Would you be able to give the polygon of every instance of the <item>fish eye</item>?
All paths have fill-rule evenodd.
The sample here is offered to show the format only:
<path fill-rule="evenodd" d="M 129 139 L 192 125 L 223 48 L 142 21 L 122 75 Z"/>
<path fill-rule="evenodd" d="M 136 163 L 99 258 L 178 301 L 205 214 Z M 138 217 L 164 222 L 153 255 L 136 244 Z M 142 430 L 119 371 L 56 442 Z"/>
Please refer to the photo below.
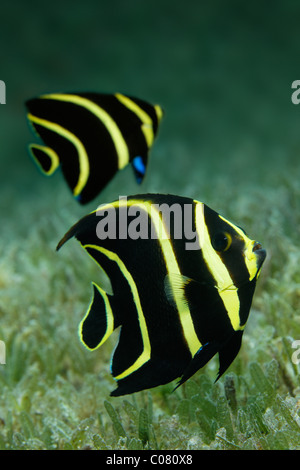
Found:
<path fill-rule="evenodd" d="M 230 246 L 232 242 L 232 238 L 230 234 L 226 232 L 220 232 L 215 235 L 212 239 L 212 245 L 214 249 L 218 252 L 223 252 L 229 249 Z"/>

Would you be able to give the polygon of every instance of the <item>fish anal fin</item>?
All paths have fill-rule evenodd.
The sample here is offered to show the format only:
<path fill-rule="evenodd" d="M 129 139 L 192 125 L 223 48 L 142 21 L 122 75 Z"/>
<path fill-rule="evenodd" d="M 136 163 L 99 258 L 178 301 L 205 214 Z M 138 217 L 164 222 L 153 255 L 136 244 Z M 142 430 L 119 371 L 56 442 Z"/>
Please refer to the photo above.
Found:
<path fill-rule="evenodd" d="M 111 334 L 116 326 L 115 323 L 113 309 L 112 310 L 113 297 L 100 288 L 97 284 L 93 283 L 93 297 L 86 314 L 79 326 L 79 335 L 82 342 L 88 349 L 93 350 L 101 346 Z"/>

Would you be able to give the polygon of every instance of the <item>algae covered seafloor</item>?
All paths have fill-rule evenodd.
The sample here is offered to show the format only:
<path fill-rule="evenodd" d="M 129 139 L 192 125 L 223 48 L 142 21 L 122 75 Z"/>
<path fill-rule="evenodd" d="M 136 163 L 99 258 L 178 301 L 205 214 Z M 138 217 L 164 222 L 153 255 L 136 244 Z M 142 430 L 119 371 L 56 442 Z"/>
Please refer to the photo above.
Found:
<path fill-rule="evenodd" d="M 0 449 L 152 449 L 156 450 L 241 449 L 300 449 L 300 373 L 294 341 L 300 340 L 300 133 L 300 107 L 291 102 L 292 82 L 300 78 L 298 20 L 300 8 L 295 2 L 274 2 L 271 10 L 267 2 L 256 2 L 240 7 L 239 1 L 188 2 L 184 5 L 168 1 L 145 3 L 116 1 L 113 9 L 105 3 L 89 1 L 82 5 L 66 2 L 42 6 L 39 2 L 17 3 L 18 16 L 9 5 L 3 6 L 0 38 L 3 55 L 0 72 L 7 89 L 6 104 L 0 106 L 1 171 L 0 176 L 0 339 L 6 345 L 6 364 L 0 364 Z M 267 249 L 267 255 L 258 284 L 240 353 L 226 374 L 214 385 L 218 364 L 216 358 L 173 394 L 173 384 L 115 399 L 108 396 L 115 385 L 109 373 L 110 356 L 116 341 L 115 335 L 100 349 L 92 353 L 84 349 L 77 336 L 77 329 L 89 303 L 92 292 L 91 281 L 101 283 L 101 272 L 73 239 L 57 253 L 56 244 L 72 224 L 98 204 L 138 192 L 158 192 L 179 194 L 201 200 L 241 227 Z M 27 98 L 44 92 L 85 89 L 124 92 L 162 104 L 165 116 L 153 149 L 146 179 L 141 187 L 136 185 L 130 167 L 119 173 L 94 203 L 82 208 L 73 201 L 60 173 L 44 178 L 30 161 L 26 148 L 32 137 L 26 123 L 23 103 Z"/>

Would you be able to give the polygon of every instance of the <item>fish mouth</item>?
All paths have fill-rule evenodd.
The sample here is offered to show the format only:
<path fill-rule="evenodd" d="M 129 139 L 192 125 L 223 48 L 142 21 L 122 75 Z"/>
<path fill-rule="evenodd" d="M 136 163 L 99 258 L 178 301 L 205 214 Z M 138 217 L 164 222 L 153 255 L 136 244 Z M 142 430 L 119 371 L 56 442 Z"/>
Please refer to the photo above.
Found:
<path fill-rule="evenodd" d="M 255 242 L 252 250 L 256 257 L 258 270 L 259 269 L 260 269 L 266 257 L 266 250 L 262 248 L 262 247 L 261 243 L 257 242 Z"/>

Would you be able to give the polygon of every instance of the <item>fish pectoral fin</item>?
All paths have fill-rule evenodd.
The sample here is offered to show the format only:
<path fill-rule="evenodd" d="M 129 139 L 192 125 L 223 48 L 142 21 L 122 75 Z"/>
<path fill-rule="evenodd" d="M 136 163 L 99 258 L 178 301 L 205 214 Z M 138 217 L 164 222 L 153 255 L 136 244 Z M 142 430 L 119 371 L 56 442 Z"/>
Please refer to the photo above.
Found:
<path fill-rule="evenodd" d="M 113 296 L 108 294 L 93 282 L 93 297 L 86 314 L 79 326 L 79 335 L 82 342 L 88 349 L 93 350 L 101 346 L 111 334 L 116 326 L 112 306 L 113 300 Z"/>
<path fill-rule="evenodd" d="M 236 331 L 228 342 L 224 343 L 226 344 L 220 348 L 219 353 L 219 368 L 218 375 L 216 381 L 221 377 L 231 364 L 237 355 L 241 347 L 243 331 Z"/>
<path fill-rule="evenodd" d="M 131 162 L 134 172 L 137 183 L 140 184 L 143 180 L 146 172 L 148 157 L 146 156 L 135 156 Z"/>
<path fill-rule="evenodd" d="M 177 308 L 178 299 L 182 299 L 180 301 L 187 304 L 188 301 L 185 297 L 185 289 L 188 284 L 192 281 L 194 281 L 190 278 L 179 274 L 172 274 L 174 273 L 165 275 L 164 284 L 164 288 L 165 294 L 167 299 L 170 304 Z"/>
<path fill-rule="evenodd" d="M 164 283 L 164 291 L 169 303 L 177 309 L 180 304 L 184 307 L 185 306 L 192 306 L 194 303 L 197 307 L 197 297 L 199 297 L 199 293 L 204 287 L 207 291 L 210 287 L 204 282 L 198 281 L 191 278 L 178 273 L 170 273 L 165 276 Z M 211 288 L 214 290 L 215 288 Z"/>
<path fill-rule="evenodd" d="M 213 342 L 209 342 L 200 347 L 199 349 L 193 357 L 189 364 L 185 370 L 178 383 L 174 390 L 175 390 L 181 385 L 185 382 L 201 368 L 218 352 L 220 347 L 219 343 Z"/>

